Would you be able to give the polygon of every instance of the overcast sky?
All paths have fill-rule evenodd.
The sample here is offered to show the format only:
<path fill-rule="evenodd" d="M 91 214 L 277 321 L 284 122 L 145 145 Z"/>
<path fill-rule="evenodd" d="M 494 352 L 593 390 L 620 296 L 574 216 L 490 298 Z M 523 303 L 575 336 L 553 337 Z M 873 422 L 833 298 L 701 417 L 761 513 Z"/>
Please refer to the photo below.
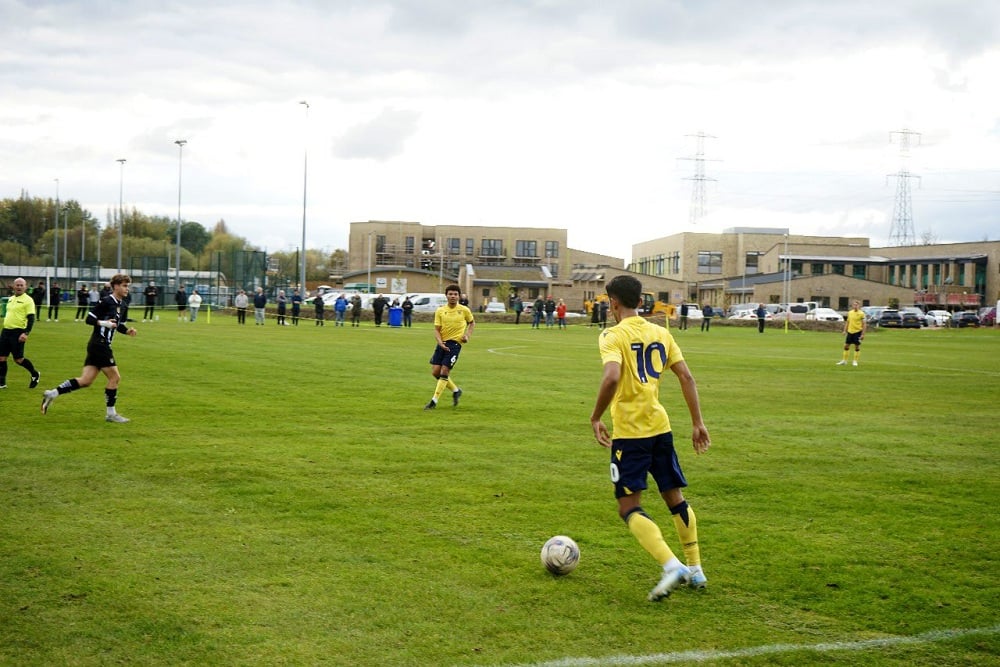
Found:
<path fill-rule="evenodd" d="M 375 219 L 454 224 L 567 228 L 570 247 L 631 258 L 631 244 L 684 231 L 716 231 L 735 226 L 785 227 L 794 234 L 867 235 L 874 246 L 888 244 L 899 173 L 910 174 L 913 234 L 940 242 L 1000 239 L 1000 3 L 995 0 L 657 0 L 568 0 L 92 1 L 0 0 L 0 197 L 56 197 L 77 199 L 101 219 L 117 205 L 122 181 L 126 207 L 177 218 L 180 138 L 188 141 L 183 150 L 181 216 L 210 227 L 223 218 L 232 232 L 269 251 L 296 249 L 302 236 L 304 161 L 308 155 L 307 246 L 330 249 L 346 247 L 350 222 Z M 706 217 L 691 223 L 692 190 L 704 185 Z M 696 161 L 699 133 L 703 133 L 704 162 Z M 910 157 L 901 156 L 902 136 L 909 137 Z"/>

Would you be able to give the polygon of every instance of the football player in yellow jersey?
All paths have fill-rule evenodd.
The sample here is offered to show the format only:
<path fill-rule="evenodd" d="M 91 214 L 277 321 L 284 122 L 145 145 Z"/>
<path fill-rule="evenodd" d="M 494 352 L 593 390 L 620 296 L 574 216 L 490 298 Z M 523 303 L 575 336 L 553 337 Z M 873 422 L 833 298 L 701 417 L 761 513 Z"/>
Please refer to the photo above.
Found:
<path fill-rule="evenodd" d="M 702 570 L 695 514 L 680 491 L 687 483 L 677 459 L 668 416 L 659 399 L 659 382 L 668 368 L 677 377 L 692 420 L 692 440 L 695 452 L 701 454 L 710 447 L 710 438 L 702 417 L 696 383 L 675 341 L 666 328 L 650 322 L 638 315 L 642 286 L 633 276 L 619 275 L 605 286 L 617 325 L 600 333 L 599 344 L 604 371 L 591 417 L 591 424 L 597 443 L 611 449 L 611 478 L 615 488 L 619 514 L 642 547 L 662 565 L 662 578 L 647 596 L 650 601 L 662 600 L 682 585 L 705 589 L 707 580 Z M 661 496 L 670 510 L 684 553 L 686 565 L 679 560 L 664 540 L 661 529 L 641 507 L 642 491 L 647 489 L 647 475 L 652 475 Z M 614 439 L 601 418 L 610 405 Z"/>
<path fill-rule="evenodd" d="M 30 373 L 29 389 L 38 386 L 40 375 L 31 362 L 24 355 L 25 344 L 36 320 L 36 310 L 34 300 L 26 293 L 27 285 L 25 280 L 19 277 L 13 281 L 13 294 L 6 303 L 6 313 L 0 326 L 0 377 L 0 389 L 6 388 L 6 379 L 8 367 L 7 357 L 12 356 L 16 364 L 21 366 Z"/>
<path fill-rule="evenodd" d="M 855 352 L 853 362 L 853 366 L 858 366 L 860 355 L 860 346 L 863 339 L 866 328 L 866 314 L 860 309 L 861 305 L 859 301 L 855 300 L 852 305 L 852 310 L 848 312 L 847 316 L 845 320 L 844 332 L 846 336 L 842 359 L 836 365 L 847 365 L 850 344 L 855 346 Z"/>
<path fill-rule="evenodd" d="M 424 409 L 429 410 L 436 408 L 440 395 L 447 389 L 452 392 L 453 406 L 457 406 L 463 392 L 450 377 L 450 373 L 457 361 L 463 344 L 468 342 L 475 325 L 473 314 L 468 307 L 459 303 L 461 292 L 457 285 L 449 285 L 445 291 L 447 303 L 436 310 L 434 321 L 436 344 L 435 350 L 430 360 L 433 376 L 438 379 L 433 396 Z"/>

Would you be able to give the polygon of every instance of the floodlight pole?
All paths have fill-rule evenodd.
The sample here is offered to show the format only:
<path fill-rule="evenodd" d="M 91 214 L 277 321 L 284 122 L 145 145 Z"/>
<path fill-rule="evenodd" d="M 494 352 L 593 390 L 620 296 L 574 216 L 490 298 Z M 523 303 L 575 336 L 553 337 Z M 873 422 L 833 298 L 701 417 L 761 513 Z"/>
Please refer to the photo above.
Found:
<path fill-rule="evenodd" d="M 117 268 L 115 273 L 122 273 L 122 257 L 123 235 L 123 178 L 124 166 L 127 160 L 125 159 L 118 159 L 116 160 L 120 165 L 120 189 L 118 227 Z"/>
<path fill-rule="evenodd" d="M 306 292 L 306 227 L 308 168 L 308 126 L 309 110 L 310 106 L 307 101 L 303 100 L 298 103 L 305 106 L 306 124 L 305 123 L 306 139 L 304 146 L 303 196 L 302 232 L 300 264 L 300 295 L 304 296 Z"/>
<path fill-rule="evenodd" d="M 183 148 L 187 141 L 182 139 L 174 142 L 179 147 L 178 170 L 178 209 L 177 222 L 176 245 L 176 264 L 175 271 L 176 289 L 179 290 L 181 286 L 180 270 L 181 262 L 181 228 L 182 224 L 181 211 L 182 181 L 182 162 Z"/>

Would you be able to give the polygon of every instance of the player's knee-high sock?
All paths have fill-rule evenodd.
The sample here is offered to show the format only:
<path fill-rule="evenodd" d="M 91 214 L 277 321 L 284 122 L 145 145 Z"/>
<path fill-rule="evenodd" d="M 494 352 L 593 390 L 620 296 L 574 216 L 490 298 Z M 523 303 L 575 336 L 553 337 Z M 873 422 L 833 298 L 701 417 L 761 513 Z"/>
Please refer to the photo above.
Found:
<path fill-rule="evenodd" d="M 444 391 L 447 387 L 450 381 L 448 376 L 442 376 L 438 378 L 433 397 L 434 402 L 437 402 L 440 396 Z"/>
<path fill-rule="evenodd" d="M 76 390 L 81 388 L 78 382 L 75 378 L 67 380 L 56 387 L 57 391 L 60 395 L 68 393 Z"/>
<path fill-rule="evenodd" d="M 6 378 L 8 367 L 8 363 L 5 358 L 0 364 L 0 385 L 6 385 Z"/>
<path fill-rule="evenodd" d="M 861 350 L 856 348 L 854 356 L 854 360 L 855 362 L 859 361 L 861 352 Z"/>
<path fill-rule="evenodd" d="M 107 415 L 112 415 L 116 414 L 116 410 L 115 406 L 117 397 L 117 389 L 105 388 L 105 394 L 107 410 Z"/>
<path fill-rule="evenodd" d="M 457 391 L 458 387 L 451 379 L 450 376 L 446 376 L 447 383 L 446 387 L 449 391 L 453 392 Z"/>
<path fill-rule="evenodd" d="M 26 369 L 33 378 L 36 374 L 36 370 L 28 358 L 23 358 L 19 365 Z"/>
<path fill-rule="evenodd" d="M 664 540 L 659 526 L 648 517 L 640 506 L 630 512 L 624 519 L 630 531 L 644 549 L 662 566 L 675 557 L 672 551 Z"/>
<path fill-rule="evenodd" d="M 673 520 L 684 551 L 686 564 L 690 566 L 700 565 L 700 550 L 698 541 L 696 516 L 692 509 L 685 501 L 670 509 L 673 516 Z"/>
<path fill-rule="evenodd" d="M 842 360 L 846 362 L 848 359 L 849 353 L 849 349 L 845 348 L 843 352 Z"/>

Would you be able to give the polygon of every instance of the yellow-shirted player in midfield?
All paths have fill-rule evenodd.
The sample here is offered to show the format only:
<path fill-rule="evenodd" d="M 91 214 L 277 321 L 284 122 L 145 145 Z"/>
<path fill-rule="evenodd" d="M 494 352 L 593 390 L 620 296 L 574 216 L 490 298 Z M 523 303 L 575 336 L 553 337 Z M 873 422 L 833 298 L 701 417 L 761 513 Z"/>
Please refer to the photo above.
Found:
<path fill-rule="evenodd" d="M 6 312 L 2 322 L 0 332 L 0 389 L 5 389 L 8 366 L 7 357 L 12 356 L 16 364 L 24 368 L 30 375 L 29 389 L 38 386 L 40 375 L 29 360 L 24 355 L 25 346 L 36 319 L 35 301 L 26 293 L 27 285 L 25 279 L 18 277 L 13 283 L 13 294 L 6 303 Z"/>
<path fill-rule="evenodd" d="M 861 305 L 859 301 L 855 300 L 852 305 L 852 310 L 849 311 L 845 319 L 844 331 L 846 338 L 844 343 L 842 360 L 838 361 L 836 365 L 846 365 L 848 360 L 850 344 L 855 346 L 855 351 L 852 366 L 858 366 L 860 357 L 860 348 L 866 328 L 866 315 L 861 309 Z"/>
<path fill-rule="evenodd" d="M 435 350 L 430 360 L 432 374 L 437 380 L 433 397 L 424 409 L 429 410 L 436 408 L 440 396 L 446 389 L 452 392 L 453 406 L 457 406 L 463 392 L 450 377 L 452 369 L 457 362 L 463 344 L 468 342 L 475 325 L 474 316 L 468 307 L 459 303 L 461 292 L 457 285 L 449 285 L 444 292 L 448 302 L 436 310 L 434 320 L 434 329 L 436 341 Z"/>
<path fill-rule="evenodd" d="M 648 594 L 649 601 L 659 601 L 683 585 L 701 589 L 706 587 L 707 581 L 702 569 L 695 514 L 680 490 L 687 485 L 675 451 L 669 418 L 659 399 L 660 380 L 668 368 L 677 377 L 692 421 L 692 441 L 695 452 L 701 454 L 710 447 L 710 437 L 702 417 L 697 387 L 679 348 L 668 330 L 641 317 L 638 312 L 642 290 L 641 283 L 632 276 L 620 275 L 605 286 L 617 325 L 600 332 L 599 347 L 604 371 L 590 420 L 597 443 L 611 449 L 611 475 L 620 516 L 641 546 L 656 559 L 662 568 L 661 580 Z M 686 565 L 677 558 L 664 539 L 660 528 L 643 509 L 641 502 L 649 474 L 654 478 L 660 494 L 670 511 L 683 549 Z M 601 417 L 610 406 L 614 438 L 610 434 Z"/>

